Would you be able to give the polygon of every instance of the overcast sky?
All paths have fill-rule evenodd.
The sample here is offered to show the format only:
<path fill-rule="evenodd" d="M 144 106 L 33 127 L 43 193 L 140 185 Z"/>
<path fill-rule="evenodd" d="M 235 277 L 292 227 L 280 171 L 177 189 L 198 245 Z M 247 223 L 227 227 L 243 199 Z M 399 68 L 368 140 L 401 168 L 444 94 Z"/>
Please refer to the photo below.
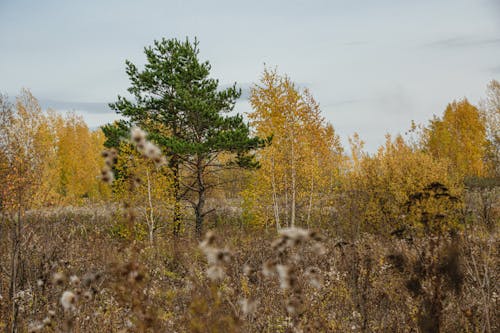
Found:
<path fill-rule="evenodd" d="M 371 152 L 384 141 L 384 133 L 396 134 L 408 129 L 411 119 L 422 122 L 443 111 L 449 101 L 464 97 L 475 103 L 483 96 L 488 81 L 500 78 L 500 0 L 307 0 L 199 1 L 147 0 L 137 1 L 115 0 L 55 1 L 0 0 L 0 91 L 14 97 L 22 87 L 29 88 L 44 106 L 64 110 L 74 110 L 83 115 L 90 126 L 94 127 L 115 119 L 116 114 L 106 109 L 106 103 L 115 101 L 117 94 L 124 94 L 129 83 L 125 71 L 125 58 L 141 65 L 144 61 L 143 47 L 162 37 L 171 38 L 199 37 L 202 58 L 211 62 L 213 76 L 223 84 L 238 83 L 245 88 L 257 82 L 265 63 L 290 76 L 296 82 L 309 88 L 322 107 L 324 115 L 334 126 L 344 142 L 355 132 L 359 132 Z M 239 112 L 250 111 L 249 102 L 242 100 L 236 107 Z"/>

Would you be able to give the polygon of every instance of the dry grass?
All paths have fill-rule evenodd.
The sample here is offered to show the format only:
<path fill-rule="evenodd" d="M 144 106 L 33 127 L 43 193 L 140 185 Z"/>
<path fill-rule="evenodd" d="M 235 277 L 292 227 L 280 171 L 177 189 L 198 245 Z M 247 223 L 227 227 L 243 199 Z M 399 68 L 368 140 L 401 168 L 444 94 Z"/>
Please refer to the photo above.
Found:
<path fill-rule="evenodd" d="M 498 234 L 479 226 L 471 227 L 452 238 L 446 237 L 433 245 L 430 238 L 415 239 L 411 241 L 366 234 L 359 235 L 356 240 L 342 238 L 327 227 L 319 234 L 301 230 L 290 230 L 279 236 L 273 231 L 254 230 L 243 226 L 222 225 L 200 246 L 199 241 L 187 234 L 177 238 L 158 233 L 154 246 L 146 240 L 131 241 L 119 236 L 114 231 L 117 217 L 112 207 L 99 207 L 90 209 L 69 209 L 50 212 L 31 212 L 26 218 L 22 234 L 17 293 L 14 298 L 17 306 L 20 331 L 45 332 L 72 331 L 77 332 L 279 332 L 437 332 L 494 332 L 500 330 L 498 298 L 500 273 Z M 7 224 L 2 227 L 0 242 L 1 285 L 0 323 L 5 326 L 12 315 L 8 292 L 8 269 L 11 247 Z"/>

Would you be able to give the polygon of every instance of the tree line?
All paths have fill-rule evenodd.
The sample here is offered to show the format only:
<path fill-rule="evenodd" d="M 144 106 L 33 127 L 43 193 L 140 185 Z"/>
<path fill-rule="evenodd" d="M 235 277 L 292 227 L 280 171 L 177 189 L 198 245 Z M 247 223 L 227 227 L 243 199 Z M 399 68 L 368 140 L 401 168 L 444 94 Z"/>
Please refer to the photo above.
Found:
<path fill-rule="evenodd" d="M 350 139 L 350 147 L 343 147 L 333 125 L 323 117 L 320 105 L 309 90 L 299 88 L 290 77 L 270 68 L 265 68 L 258 82 L 252 86 L 250 100 L 253 110 L 247 115 L 249 123 L 233 109 L 242 92 L 235 84 L 224 90 L 210 74 L 211 67 L 208 61 L 199 60 L 199 41 L 163 39 L 145 48 L 146 63 L 142 69 L 127 60 L 126 71 L 130 81 L 129 97 L 120 96 L 109 106 L 124 118 L 92 132 L 81 118 L 73 114 L 63 116 L 52 110 L 42 111 L 35 97 L 27 90 L 22 90 L 13 106 L 4 94 L 0 96 L 0 209 L 4 212 L 49 206 L 125 200 L 132 178 L 142 179 L 132 201 L 143 208 L 152 232 L 161 227 L 177 235 L 186 228 L 186 222 L 192 220 L 197 234 L 201 234 L 204 222 L 215 210 L 214 201 L 229 202 L 241 209 L 241 222 L 259 228 L 280 228 L 299 225 L 306 226 L 330 223 L 335 215 L 339 227 L 354 233 L 364 230 L 389 232 L 400 225 L 408 197 L 433 182 L 443 183 L 459 198 L 470 179 L 487 179 L 494 184 L 498 184 L 500 149 L 500 83 L 492 79 L 486 90 L 486 96 L 479 106 L 472 105 L 466 98 L 452 101 L 440 116 L 435 116 L 426 124 L 411 123 L 406 135 L 386 136 L 386 143 L 371 155 L 364 150 L 364 143 L 356 132 Z M 160 150 L 167 164 L 159 166 L 147 161 L 135 149 L 129 131 L 139 126 Z M 115 180 L 110 187 L 102 183 L 97 176 L 103 164 L 100 155 L 104 148 L 116 150 L 117 157 L 113 169 Z M 352 211 L 347 217 L 336 214 L 341 208 Z"/>

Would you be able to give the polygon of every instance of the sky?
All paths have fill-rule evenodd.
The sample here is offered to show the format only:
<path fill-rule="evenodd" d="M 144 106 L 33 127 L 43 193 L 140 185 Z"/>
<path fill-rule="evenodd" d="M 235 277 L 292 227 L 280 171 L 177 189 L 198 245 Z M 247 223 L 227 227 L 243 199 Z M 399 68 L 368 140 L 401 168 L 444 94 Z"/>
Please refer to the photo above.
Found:
<path fill-rule="evenodd" d="M 264 66 L 275 67 L 302 87 L 308 87 L 319 104 L 326 119 L 331 122 L 346 146 L 348 137 L 357 132 L 366 143 L 366 149 L 373 151 L 386 140 L 383 135 L 403 133 L 410 127 L 410 122 L 425 123 L 435 115 L 441 115 L 448 102 L 465 97 L 475 104 L 484 96 L 487 83 L 493 79 L 500 80 L 500 0 L 293 0 L 279 1 L 267 0 L 239 1 L 143 0 L 139 1 L 115 0 L 58 1 L 54 0 L 0 0 L 0 91 L 14 97 L 23 88 L 29 88 L 44 108 L 53 108 L 62 112 L 70 110 L 82 115 L 89 125 L 93 128 L 116 119 L 117 115 L 107 107 L 107 103 L 114 102 L 118 94 L 125 95 L 129 83 L 125 70 L 126 58 L 139 66 L 145 63 L 143 48 L 162 38 L 198 38 L 200 42 L 200 58 L 212 64 L 212 77 L 218 78 L 223 86 L 237 82 L 244 90 L 258 82 Z M 252 110 L 247 99 L 243 98 L 237 103 L 236 111 L 244 113 Z"/>

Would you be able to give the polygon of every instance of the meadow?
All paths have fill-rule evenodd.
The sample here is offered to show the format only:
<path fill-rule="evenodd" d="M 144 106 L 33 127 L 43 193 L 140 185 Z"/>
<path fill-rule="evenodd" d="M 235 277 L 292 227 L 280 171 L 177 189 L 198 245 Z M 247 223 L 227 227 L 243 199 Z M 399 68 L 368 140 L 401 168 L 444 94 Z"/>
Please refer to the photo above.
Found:
<path fill-rule="evenodd" d="M 19 246 L 21 250 L 17 265 L 15 294 L 9 302 L 9 272 L 12 244 L 9 229 L 9 219 L 3 218 L 0 243 L 2 275 L 0 287 L 2 325 L 7 325 L 15 310 L 18 331 L 37 332 L 67 331 L 80 332 L 406 332 L 494 332 L 499 329 L 498 302 L 499 258 L 498 234 L 487 229 L 477 198 L 469 204 L 476 218 L 460 233 L 437 240 L 423 238 L 408 240 L 365 233 L 354 236 L 340 232 L 335 225 L 343 220 L 337 215 L 329 217 L 332 222 L 322 226 L 314 233 L 300 229 L 284 229 L 278 236 L 275 230 L 260 230 L 237 223 L 241 216 L 225 214 L 220 220 L 207 221 L 211 231 L 201 242 L 188 232 L 176 237 L 165 231 L 157 234 L 152 245 L 146 237 L 132 241 L 116 235 L 116 223 L 124 213 L 124 208 L 102 205 L 31 211 L 25 217 Z"/>
<path fill-rule="evenodd" d="M 76 114 L 63 115 L 55 110 L 43 110 L 30 90 L 24 88 L 14 102 L 0 93 L 0 328 L 6 332 L 486 332 L 500 332 L 500 247 L 498 231 L 500 219 L 500 82 L 491 80 L 483 100 L 476 106 L 465 98 L 451 101 L 442 113 L 422 125 L 409 120 L 409 128 L 404 134 L 388 135 L 376 152 L 367 151 L 359 133 L 349 137 L 349 147 L 344 147 L 333 125 L 325 119 L 311 91 L 295 84 L 289 76 L 267 67 L 250 91 L 251 112 L 243 116 L 233 111 L 242 91 L 235 85 L 223 88 L 210 75 L 210 63 L 199 60 L 198 42 L 161 39 L 145 49 L 147 63 L 142 69 L 127 61 L 126 66 L 131 85 L 126 96 L 120 96 L 110 105 L 122 118 L 93 130 Z"/>

